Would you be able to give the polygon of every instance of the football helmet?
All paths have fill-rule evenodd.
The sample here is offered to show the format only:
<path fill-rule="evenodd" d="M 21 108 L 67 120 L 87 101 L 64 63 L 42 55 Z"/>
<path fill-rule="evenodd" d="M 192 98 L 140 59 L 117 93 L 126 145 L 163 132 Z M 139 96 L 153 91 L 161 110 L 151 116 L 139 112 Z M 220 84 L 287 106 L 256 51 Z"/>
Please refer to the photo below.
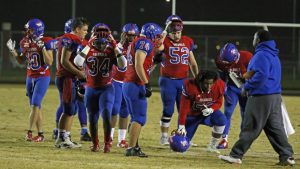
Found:
<path fill-rule="evenodd" d="M 70 33 L 72 30 L 72 25 L 73 19 L 69 19 L 69 20 L 65 22 L 64 33 Z"/>
<path fill-rule="evenodd" d="M 182 135 L 181 135 L 175 131 L 174 130 L 169 138 L 170 147 L 173 151 L 178 152 L 183 152 L 187 151 L 187 150 L 190 146 L 190 141 L 186 136 Z"/>
<path fill-rule="evenodd" d="M 122 29 L 122 32 L 126 34 L 126 41 L 128 42 L 132 42 L 135 37 L 139 34 L 139 29 L 137 25 L 132 23 L 128 23 L 124 25 Z"/>
<path fill-rule="evenodd" d="M 127 33 L 125 34 L 138 35 L 139 33 L 139 29 L 137 25 L 133 23 L 128 23 L 124 25 L 122 29 L 122 32 Z"/>
<path fill-rule="evenodd" d="M 27 36 L 28 36 L 34 40 L 38 40 L 43 37 L 44 31 L 44 27 L 45 29 L 44 23 L 39 19 L 33 19 L 29 20 L 25 25 L 25 28 Z"/>
<path fill-rule="evenodd" d="M 100 50 L 104 50 L 109 41 L 108 39 L 110 34 L 110 29 L 106 24 L 102 23 L 97 23 L 92 29 L 92 34 L 91 38 L 94 38 L 93 42 L 92 40 L 92 45 L 96 48 Z"/>
<path fill-rule="evenodd" d="M 221 59 L 230 63 L 235 62 L 240 58 L 240 54 L 238 50 L 234 44 L 230 43 L 226 43 L 222 49 L 221 49 L 220 53 L 220 57 Z"/>
<path fill-rule="evenodd" d="M 141 35 L 144 36 L 149 39 L 156 44 L 157 43 L 159 43 L 159 41 L 162 37 L 162 30 L 160 26 L 158 24 L 154 23 L 147 23 L 143 25 L 141 31 Z"/>
<path fill-rule="evenodd" d="M 167 25 L 170 21 L 171 23 L 168 28 L 167 31 L 169 32 L 173 32 L 182 31 L 183 29 L 183 24 L 182 20 L 179 16 L 175 15 L 172 15 L 168 17 L 165 23 Z"/>

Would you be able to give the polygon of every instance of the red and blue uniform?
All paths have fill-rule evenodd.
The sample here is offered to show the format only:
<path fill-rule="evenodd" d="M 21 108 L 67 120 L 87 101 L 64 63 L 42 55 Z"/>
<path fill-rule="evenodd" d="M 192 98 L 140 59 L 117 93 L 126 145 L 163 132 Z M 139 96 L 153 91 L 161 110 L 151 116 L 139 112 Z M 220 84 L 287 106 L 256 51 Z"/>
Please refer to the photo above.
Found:
<path fill-rule="evenodd" d="M 143 126 L 146 122 L 147 101 L 145 95 L 146 92 L 144 83 L 140 79 L 137 74 L 135 68 L 135 53 L 138 51 L 142 51 L 146 53 L 146 57 L 143 65 L 146 76 L 149 81 L 152 65 L 152 61 L 154 54 L 153 47 L 154 45 L 152 41 L 144 37 L 137 37 L 131 44 L 128 52 L 127 59 L 127 70 L 125 76 L 123 87 L 123 92 L 129 112 L 132 116 L 130 121 L 135 121 Z"/>
<path fill-rule="evenodd" d="M 58 46 L 58 57 L 57 59 L 59 60 L 56 75 L 56 84 L 62 99 L 61 101 L 63 105 L 63 112 L 69 115 L 75 115 L 76 113 L 76 98 L 77 98 L 76 94 L 75 77 L 76 75 L 71 73 L 63 67 L 60 61 L 61 60 L 62 48 L 64 48 L 72 52 L 69 60 L 72 65 L 79 70 L 80 70 L 74 63 L 74 59 L 77 54 L 78 51 L 82 49 L 83 44 L 83 40 L 80 39 L 77 35 L 70 33 L 66 33 L 59 39 Z"/>
<path fill-rule="evenodd" d="M 226 118 L 224 114 L 219 110 L 223 103 L 223 98 L 225 87 L 225 85 L 223 81 L 219 79 L 215 81 L 211 88 L 210 92 L 205 92 L 200 89 L 196 83 L 194 79 L 186 79 L 184 82 L 180 105 L 179 121 L 179 125 L 185 125 L 187 132 L 187 136 L 191 141 L 200 123 L 210 127 L 215 126 L 224 126 L 226 123 Z M 202 112 L 206 107 L 214 109 L 214 111 L 211 115 L 207 116 L 203 116 Z"/>
<path fill-rule="evenodd" d="M 115 91 L 115 98 L 113 107 L 112 111 L 112 115 L 118 115 L 118 113 L 121 118 L 127 118 L 129 114 L 129 112 L 127 109 L 126 102 L 124 97 L 122 93 L 122 89 L 123 81 L 125 77 L 126 69 L 120 69 L 115 65 L 113 66 L 112 75 L 112 83 L 114 87 Z M 122 47 L 122 53 L 125 57 L 126 56 L 128 51 L 129 43 L 125 43 Z"/>
<path fill-rule="evenodd" d="M 89 52 L 86 57 L 85 62 L 86 62 L 85 67 L 86 78 L 87 80 L 84 101 L 90 117 L 89 119 L 94 121 L 93 122 L 89 122 L 94 124 L 98 121 L 100 113 L 104 119 L 110 119 L 113 105 L 114 101 L 114 95 L 115 93 L 114 88 L 112 85 L 112 70 L 113 64 L 117 64 L 115 53 L 113 49 L 109 47 L 102 51 L 99 50 L 93 47 L 92 46 Z M 105 118 L 103 116 L 107 116 Z"/>
<path fill-rule="evenodd" d="M 240 56 L 240 57 L 237 63 L 233 62 L 233 63 L 224 62 L 219 58 L 221 57 L 217 56 L 216 61 L 216 65 L 222 72 L 223 77 L 226 82 L 226 88 L 224 96 L 225 100 L 224 107 L 224 112 L 227 119 L 227 121 L 223 134 L 224 139 L 227 135 L 228 135 L 230 127 L 232 115 L 237 104 L 238 101 L 239 103 L 240 109 L 240 113 L 243 120 L 244 115 L 247 98 L 248 97 L 245 97 L 241 96 L 241 89 L 237 87 L 234 83 L 229 77 L 228 75 L 230 71 L 231 71 L 235 72 L 238 76 L 242 77 L 243 74 L 246 73 L 248 65 L 252 57 L 252 53 L 245 51 L 241 50 L 240 52 L 239 50 Z"/>
<path fill-rule="evenodd" d="M 182 36 L 180 40 L 176 42 L 172 40 L 168 37 L 163 41 L 164 47 L 164 51 L 165 58 L 160 67 L 160 75 L 159 82 L 161 97 L 163 105 L 163 119 L 166 118 L 168 119 L 171 118 L 174 112 L 174 105 L 176 101 L 177 110 L 179 111 L 180 102 L 180 98 L 182 91 L 182 87 L 184 79 L 188 78 L 189 69 L 189 65 L 190 53 L 194 47 L 194 43 L 192 39 L 186 36 Z"/>
<path fill-rule="evenodd" d="M 41 106 L 41 104 L 43 97 L 44 97 L 49 85 L 50 81 L 50 74 L 49 65 L 47 65 L 44 61 L 42 50 L 44 50 L 38 46 L 36 42 L 26 36 L 20 42 L 20 50 L 22 54 L 22 56 L 26 56 L 27 66 L 26 91 L 28 98 L 29 96 L 30 105 Z M 51 50 L 51 42 L 52 38 L 48 37 L 42 37 L 40 40 L 44 42 L 46 50 Z"/>

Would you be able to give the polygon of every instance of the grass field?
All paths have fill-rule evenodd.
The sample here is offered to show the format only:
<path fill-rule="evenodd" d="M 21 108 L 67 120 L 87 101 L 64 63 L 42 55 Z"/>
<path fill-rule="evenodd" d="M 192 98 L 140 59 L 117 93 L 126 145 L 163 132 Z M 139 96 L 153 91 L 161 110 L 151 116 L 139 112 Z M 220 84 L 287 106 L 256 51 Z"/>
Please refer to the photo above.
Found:
<path fill-rule="evenodd" d="M 50 87 L 43 102 L 44 126 L 45 136 L 47 140 L 43 143 L 33 143 L 24 141 L 25 131 L 28 125 L 28 117 L 29 113 L 28 100 L 25 94 L 25 85 L 0 85 L 0 122 L 0 169 L 21 169 L 43 168 L 47 169 L 76 168 L 103 168 L 107 169 L 112 168 L 128 168 L 133 169 L 148 168 L 146 169 L 157 168 L 182 168 L 212 168 L 221 169 L 244 168 L 254 169 L 259 168 L 285 168 L 275 165 L 278 160 L 277 154 L 273 150 L 264 133 L 255 141 L 251 148 L 244 157 L 242 165 L 233 165 L 225 163 L 217 159 L 217 155 L 204 151 L 210 139 L 211 129 L 201 125 L 192 141 L 200 146 L 198 147 L 192 147 L 185 153 L 174 153 L 168 147 L 159 145 L 160 132 L 159 131 L 159 123 L 162 107 L 159 93 L 155 93 L 149 100 L 148 115 L 148 120 L 146 125 L 143 129 L 140 139 L 140 144 L 144 152 L 148 154 L 150 158 L 124 157 L 124 150 L 116 147 L 115 142 L 110 154 L 105 154 L 101 152 L 93 153 L 89 150 L 91 142 L 84 142 L 82 149 L 65 150 L 61 150 L 54 147 L 54 142 L 51 138 L 52 130 L 55 125 L 55 116 L 56 108 L 59 103 L 57 89 L 53 86 Z M 300 118 L 299 109 L 300 97 L 293 97 L 283 96 L 295 130 L 297 132 L 288 139 L 294 148 L 296 160 L 300 158 Z M 237 110 L 234 114 L 229 140 L 230 147 L 238 139 L 240 119 L 239 113 Z M 72 130 L 72 137 L 74 141 L 78 141 L 80 129 L 79 124 L 75 118 Z M 177 119 L 177 113 L 175 113 L 171 128 L 175 129 L 175 119 Z M 229 149 L 221 152 L 223 154 L 229 154 Z M 300 168 L 300 159 L 297 164 L 294 168 Z M 102 129 L 99 135 L 103 136 Z M 103 126 L 101 121 L 99 125 Z M 116 133 L 115 138 L 117 138 L 117 131 Z"/>

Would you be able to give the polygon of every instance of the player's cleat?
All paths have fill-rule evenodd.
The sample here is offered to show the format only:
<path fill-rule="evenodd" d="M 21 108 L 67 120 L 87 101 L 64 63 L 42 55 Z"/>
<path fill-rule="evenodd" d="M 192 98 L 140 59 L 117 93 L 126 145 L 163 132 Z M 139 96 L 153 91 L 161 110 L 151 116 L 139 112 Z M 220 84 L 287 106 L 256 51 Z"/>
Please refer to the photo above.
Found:
<path fill-rule="evenodd" d="M 109 143 L 105 143 L 103 149 L 104 154 L 105 153 L 109 153 L 110 151 L 111 145 Z"/>
<path fill-rule="evenodd" d="M 216 146 L 209 144 L 207 148 L 207 151 L 210 152 L 220 154 L 219 150 L 216 148 Z"/>
<path fill-rule="evenodd" d="M 144 158 L 149 157 L 144 153 L 143 153 L 140 147 L 133 147 L 131 148 L 126 150 L 125 152 L 125 156 L 135 156 Z"/>
<path fill-rule="evenodd" d="M 161 136 L 160 140 L 160 144 L 163 145 L 169 145 L 168 137 Z"/>
<path fill-rule="evenodd" d="M 242 160 L 238 158 L 236 158 L 229 156 L 219 155 L 218 158 L 228 163 L 235 164 L 242 164 Z"/>
<path fill-rule="evenodd" d="M 117 147 L 124 148 L 128 148 L 128 144 L 127 144 L 126 140 L 120 140 L 122 141 L 118 143 L 117 146 Z"/>
<path fill-rule="evenodd" d="M 43 135 L 39 135 L 32 138 L 33 143 L 34 142 L 44 142 L 45 139 Z"/>
<path fill-rule="evenodd" d="M 81 135 L 80 140 L 81 141 L 92 141 L 92 139 L 88 133 L 87 131 L 84 135 Z"/>
<path fill-rule="evenodd" d="M 76 148 L 81 148 L 82 146 L 82 145 L 72 141 L 71 140 L 68 136 L 67 138 L 63 139 L 60 138 L 56 140 L 55 146 L 58 148 L 64 149 L 69 148 L 69 149 Z"/>
<path fill-rule="evenodd" d="M 58 130 L 56 129 L 53 130 L 52 138 L 55 140 L 57 139 L 58 135 Z"/>
<path fill-rule="evenodd" d="M 219 144 L 218 143 L 217 149 L 227 149 L 228 147 L 228 141 L 226 139 L 222 139 Z"/>
<path fill-rule="evenodd" d="M 96 144 L 94 144 L 92 145 L 90 150 L 93 152 L 99 152 L 100 150 L 99 144 L 94 145 Z"/>
<path fill-rule="evenodd" d="M 294 166 L 296 163 L 294 158 L 293 157 L 289 157 L 287 160 L 278 162 L 276 165 L 285 166 Z"/>
<path fill-rule="evenodd" d="M 32 135 L 32 131 L 27 131 L 26 135 L 25 136 L 25 141 L 32 141 L 32 137 L 33 139 Z"/>

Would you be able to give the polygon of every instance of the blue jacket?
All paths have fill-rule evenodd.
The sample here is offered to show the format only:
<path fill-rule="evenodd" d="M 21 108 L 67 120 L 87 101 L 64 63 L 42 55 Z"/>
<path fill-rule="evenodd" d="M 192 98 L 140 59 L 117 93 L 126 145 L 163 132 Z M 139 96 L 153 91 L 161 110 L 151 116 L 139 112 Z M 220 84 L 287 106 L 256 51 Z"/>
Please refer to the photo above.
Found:
<path fill-rule="evenodd" d="M 255 72 L 252 78 L 245 83 L 244 87 L 248 92 L 249 95 L 260 95 L 277 94 L 281 93 L 281 65 L 278 54 L 279 52 L 280 51 L 276 48 L 276 44 L 274 40 L 269 40 L 271 41 L 266 41 L 258 44 L 255 50 L 254 56 L 253 57 L 250 61 L 248 66 L 247 71 L 253 71 Z"/>

